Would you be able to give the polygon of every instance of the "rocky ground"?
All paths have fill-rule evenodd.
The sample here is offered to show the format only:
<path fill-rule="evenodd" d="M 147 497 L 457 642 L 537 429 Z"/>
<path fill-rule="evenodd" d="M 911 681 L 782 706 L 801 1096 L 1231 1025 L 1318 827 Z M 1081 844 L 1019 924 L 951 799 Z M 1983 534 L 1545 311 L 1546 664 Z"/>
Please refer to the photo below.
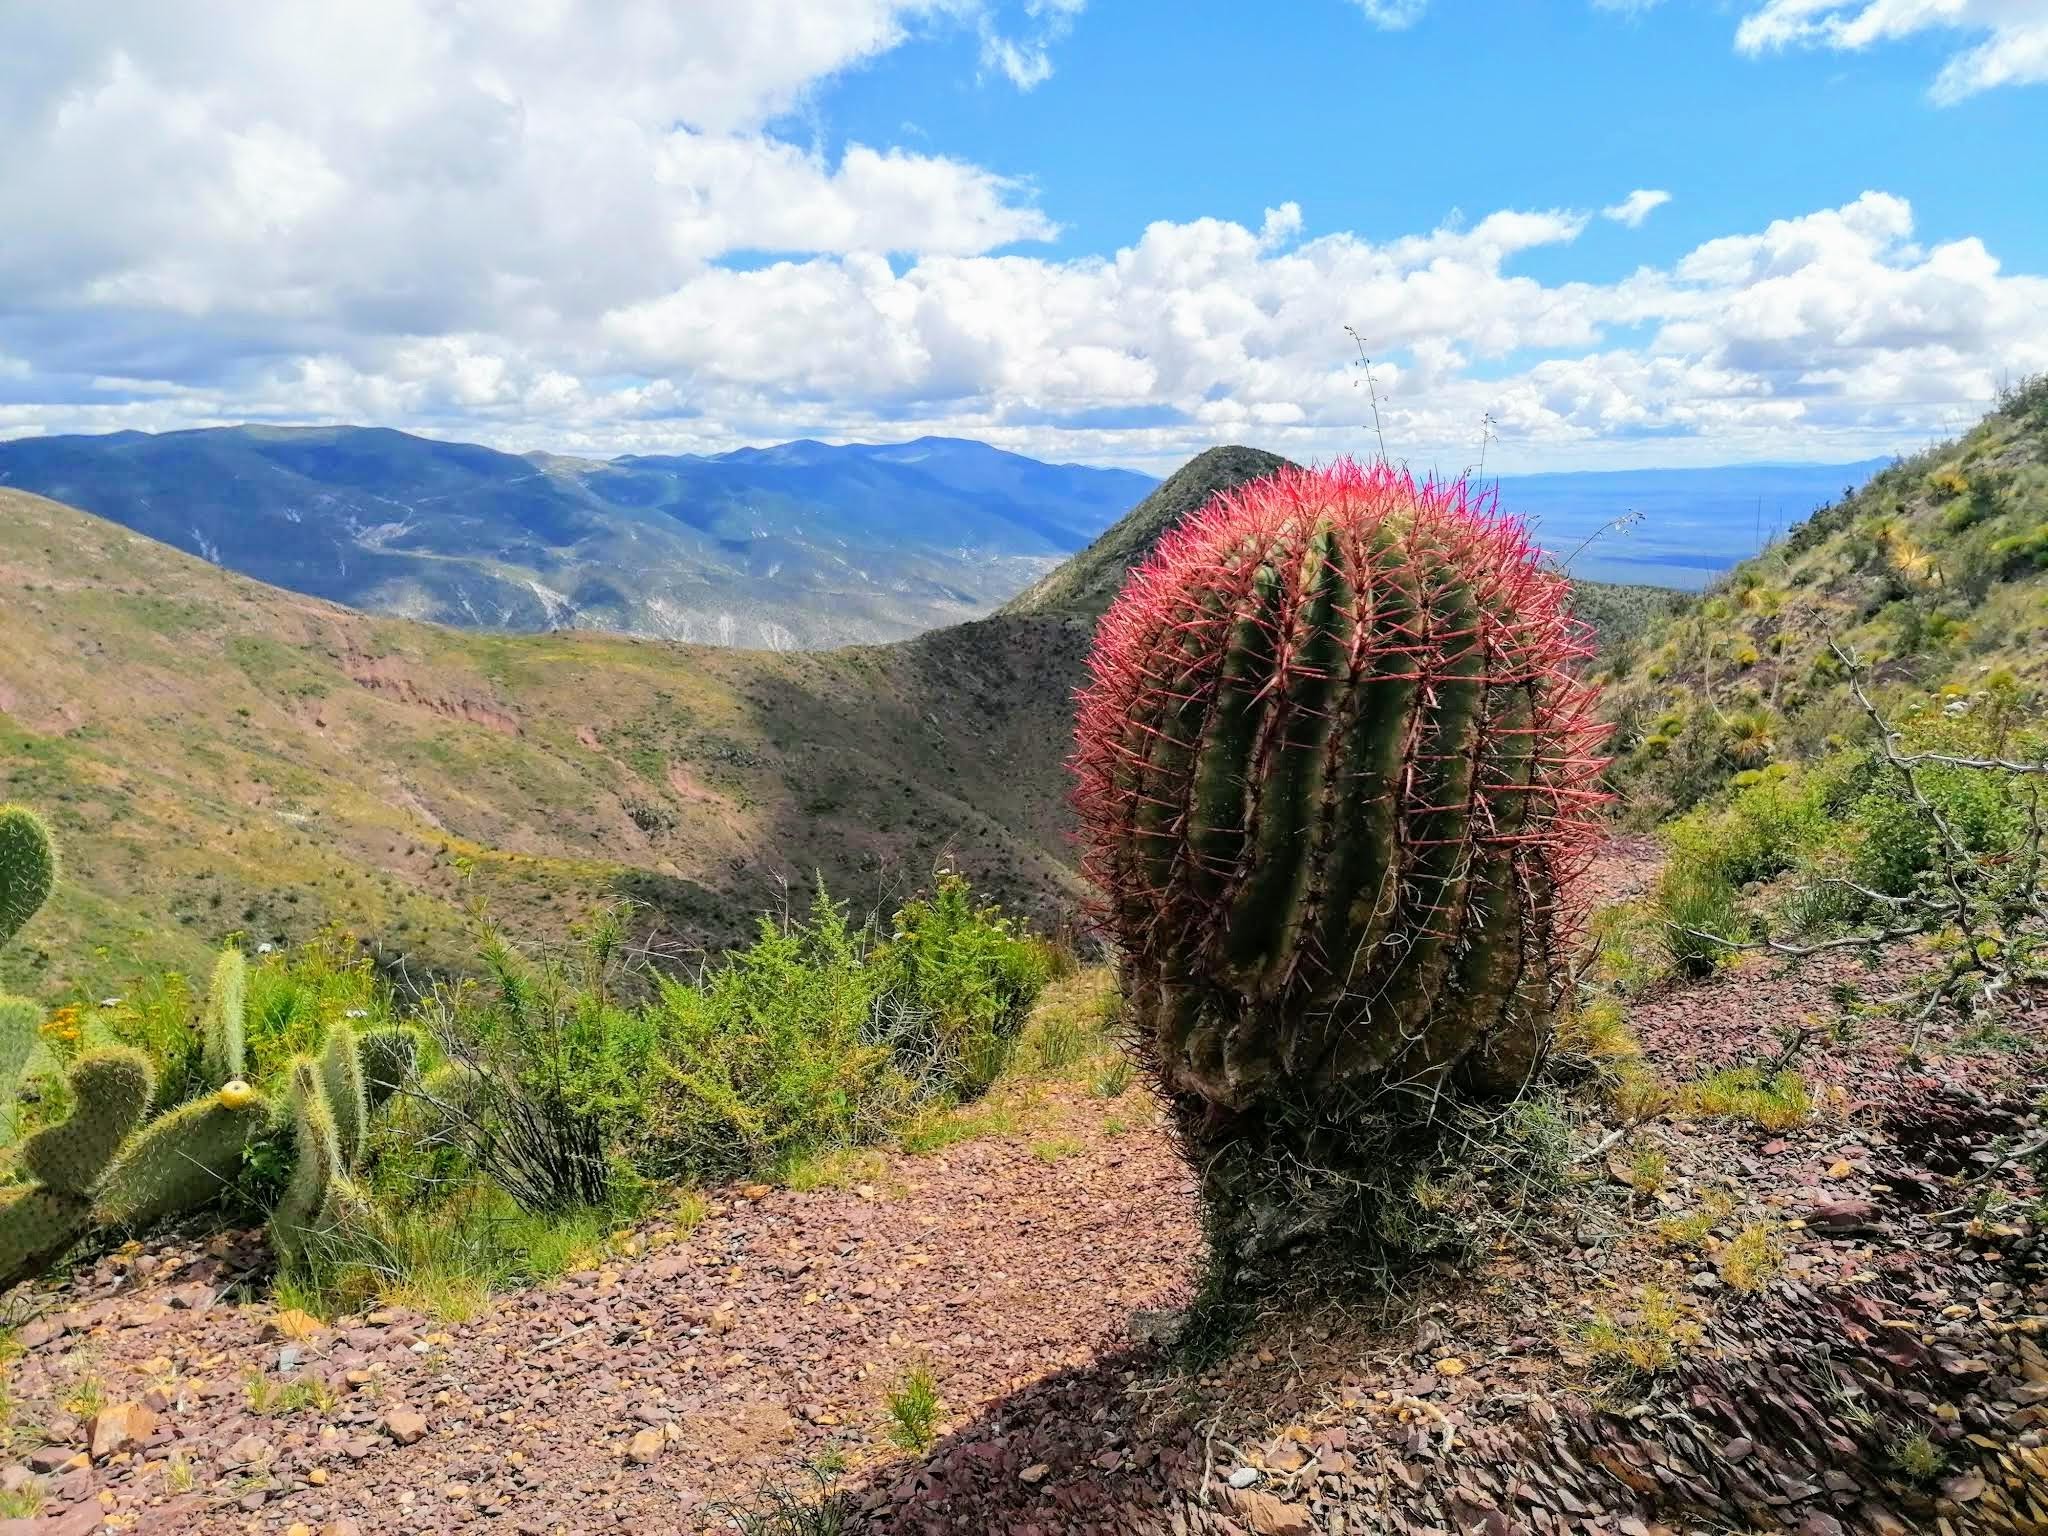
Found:
<path fill-rule="evenodd" d="M 1743 1531 L 2048 1531 L 2048 1362 L 2028 1174 L 2003 1154 L 2031 1135 L 2042 1017 L 1990 1038 L 1936 1028 L 1909 1062 L 1900 1025 L 1875 1017 L 1842 1028 L 1830 985 L 1850 977 L 1876 997 L 1912 963 L 1889 972 L 1752 966 L 1634 1008 L 1648 1058 L 1673 1083 L 1784 1052 L 1783 1027 L 1807 1028 L 1794 1060 L 1817 1100 L 1810 1119 L 1782 1126 L 1675 1106 L 1629 1131 L 1588 1091 L 1577 1096 L 1571 1196 L 1462 1280 L 1436 1279 L 1401 1307 L 1270 1315 L 1234 1355 L 1205 1371 L 1178 1368 L 1152 1339 L 1191 1285 L 1200 1249 L 1189 1179 L 1137 1088 L 1107 1101 L 1079 1082 L 1042 1084 L 1015 1129 L 877 1163 L 844 1190 L 731 1189 L 687 1237 L 657 1223 L 602 1268 L 502 1301 L 462 1327 L 388 1311 L 317 1325 L 261 1302 L 261 1246 L 237 1234 L 119 1254 L 15 1305 L 27 1313 L 6 1378 L 11 1427 L 1 1485 L 45 1490 L 41 1520 L 0 1524 L 0 1536 L 29 1532 L 573 1532 L 1238 1533 Z M 912 1454 L 891 1441 L 884 1395 L 922 1364 L 943 1399 L 936 1444 Z M 1671 1346 L 1655 1369 L 1621 1370 L 1588 1327 L 1603 1312 L 1626 1341 Z M 1621 895 L 1646 878 L 1644 851 L 1624 848 L 1602 868 L 1603 889 Z"/>

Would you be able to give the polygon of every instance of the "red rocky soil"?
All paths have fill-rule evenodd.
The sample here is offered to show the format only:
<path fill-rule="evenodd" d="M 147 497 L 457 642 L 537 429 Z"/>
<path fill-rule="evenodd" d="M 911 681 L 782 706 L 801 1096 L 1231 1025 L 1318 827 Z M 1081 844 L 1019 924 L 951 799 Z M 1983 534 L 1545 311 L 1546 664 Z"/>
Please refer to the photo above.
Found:
<path fill-rule="evenodd" d="M 1203 1374 L 1179 1370 L 1146 1338 L 1189 1292 L 1200 1248 L 1189 1178 L 1136 1090 L 1106 1102 L 1070 1084 L 1048 1086 L 1020 1132 L 959 1143 L 938 1157 L 890 1157 L 869 1183 L 845 1191 L 732 1190 L 694 1232 L 548 1289 L 506 1297 L 462 1327 L 394 1311 L 344 1319 L 301 1339 L 260 1295 L 261 1249 L 252 1236 L 117 1255 L 32 1298 L 7 1380 L 15 1427 L 0 1484 L 43 1483 L 46 1517 L 0 1530 L 260 1533 L 730 1531 L 776 1487 L 821 1497 L 807 1467 L 824 1462 L 843 1523 L 756 1529 L 1076 1536 L 1080 1533 L 1541 1532 L 2048 1532 L 2048 1363 L 2039 1346 L 2047 1292 L 2025 1209 L 1977 1207 L 1996 1184 L 2032 1202 L 2032 1183 L 2000 1150 L 2032 1134 L 2041 1016 L 2009 1020 L 2026 1039 L 1975 1044 L 1938 1028 L 1908 1063 L 1899 1024 L 1873 1017 L 1833 1032 L 1832 980 L 1879 997 L 1911 964 L 1888 971 L 1758 965 L 1638 1005 L 1631 1013 L 1651 1061 L 1674 1082 L 1782 1049 L 1777 1030 L 1813 1020 L 1796 1061 L 1822 1103 L 1812 1120 L 1787 1128 L 1665 1115 L 1618 1139 L 1590 1093 L 1573 1130 L 1582 1182 L 1557 1214 L 1505 1243 L 1476 1275 L 1433 1279 L 1401 1310 L 1269 1316 L 1234 1356 Z M 1697 1333 L 1660 1375 L 1621 1379 L 1589 1354 L 1584 1327 L 1595 1309 L 1634 1322 L 1646 1282 L 1673 1294 Z M 906 1456 L 886 1439 L 883 1394 L 916 1363 L 930 1365 L 945 1404 L 940 1441 L 927 1455 Z M 273 1384 L 319 1377 L 333 1405 L 252 1413 L 248 1371 Z M 1753 1292 L 1728 1280 L 1732 1238 L 1756 1228 L 1781 1263 Z M 1644 850 L 1622 848 L 1602 868 L 1603 890 L 1624 895 L 1650 872 Z M 1716 1194 L 1715 1236 L 1677 1243 L 1657 1229 Z M 1664 1187 L 1644 1195 L 1622 1181 L 1637 1151 L 1665 1155 Z M 105 1396 L 97 1419 L 65 1409 L 90 1378 Z"/>

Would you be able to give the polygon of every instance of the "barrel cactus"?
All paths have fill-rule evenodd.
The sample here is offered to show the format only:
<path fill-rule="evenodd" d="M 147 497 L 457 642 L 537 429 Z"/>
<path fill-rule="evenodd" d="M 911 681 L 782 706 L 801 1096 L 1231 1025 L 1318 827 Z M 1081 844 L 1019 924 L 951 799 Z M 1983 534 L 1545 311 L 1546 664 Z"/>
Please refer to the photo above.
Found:
<path fill-rule="evenodd" d="M 1388 1124 L 1426 1106 L 1512 1092 L 1542 1059 L 1595 830 L 1602 733 L 1581 667 L 1592 651 L 1588 631 L 1569 614 L 1567 580 L 1545 566 L 1524 527 L 1460 484 L 1419 484 L 1402 471 L 1341 462 L 1323 471 L 1288 470 L 1219 497 L 1170 533 L 1132 577 L 1099 627 L 1078 711 L 1075 796 L 1086 868 L 1101 895 L 1103 922 L 1120 949 L 1130 1023 L 1202 1177 L 1213 1239 L 1227 1259 L 1250 1260 L 1340 1223 L 1387 1186 Z"/>

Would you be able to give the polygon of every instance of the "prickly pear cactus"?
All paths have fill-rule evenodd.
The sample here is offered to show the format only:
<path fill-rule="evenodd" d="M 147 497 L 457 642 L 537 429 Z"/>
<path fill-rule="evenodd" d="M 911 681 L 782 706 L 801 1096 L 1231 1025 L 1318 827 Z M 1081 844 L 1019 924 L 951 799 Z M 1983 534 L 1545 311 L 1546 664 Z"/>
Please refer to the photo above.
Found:
<path fill-rule="evenodd" d="M 95 1194 L 121 1146 L 144 1113 L 154 1086 L 149 1063 L 138 1051 L 112 1047 L 80 1057 L 67 1074 L 75 1105 L 66 1120 L 38 1131 L 21 1145 L 20 1166 L 36 1180 L 0 1192 L 0 1290 L 38 1272 L 75 1244 L 91 1226 Z"/>
<path fill-rule="evenodd" d="M 131 1140 L 99 1193 L 99 1221 L 139 1230 L 168 1217 L 197 1211 L 212 1203 L 231 1186 L 241 1170 L 245 1148 L 267 1120 L 269 1105 L 248 1083 L 236 1081 L 157 1117 Z"/>
<path fill-rule="evenodd" d="M 55 881 L 58 855 L 43 821 L 23 806 L 0 804 L 0 946 L 11 940 L 47 900 Z M 19 1081 L 34 1049 L 42 1019 L 42 1008 L 29 1000 L 0 994 L 0 1116 L 7 1136 L 11 1136 L 14 1100 Z"/>
<path fill-rule="evenodd" d="M 56 880 L 57 856 L 47 828 L 34 813 L 21 805 L 0 805 L 0 945 L 10 940 L 49 897 Z"/>
<path fill-rule="evenodd" d="M 248 974 L 247 962 L 239 948 L 224 948 L 216 963 L 209 989 L 203 1032 L 202 1065 L 208 1081 L 217 1087 L 243 1079 L 247 1070 L 245 1046 L 245 1023 Z"/>
<path fill-rule="evenodd" d="M 124 1143 L 143 1117 L 154 1089 L 153 1071 L 146 1056 L 127 1047 L 112 1047 L 83 1055 L 67 1073 L 75 1103 L 66 1120 L 38 1131 L 21 1145 L 20 1165 L 48 1189 L 67 1196 L 90 1198 Z"/>
<path fill-rule="evenodd" d="M 1158 1075 L 1204 1176 L 1215 1235 L 1249 1255 L 1333 1224 L 1375 1139 L 1357 1128 L 1396 1097 L 1509 1091 L 1529 1074 L 1547 1042 L 1562 951 L 1579 911 L 1573 887 L 1590 854 L 1603 733 L 1578 670 L 1592 652 L 1587 631 L 1569 615 L 1566 580 L 1544 568 L 1525 530 L 1459 485 L 1419 485 L 1403 472 L 1341 463 L 1325 471 L 1287 471 L 1220 497 L 1164 539 L 1100 624 L 1077 720 L 1076 795 L 1085 859 L 1119 949 L 1137 1046 Z"/>

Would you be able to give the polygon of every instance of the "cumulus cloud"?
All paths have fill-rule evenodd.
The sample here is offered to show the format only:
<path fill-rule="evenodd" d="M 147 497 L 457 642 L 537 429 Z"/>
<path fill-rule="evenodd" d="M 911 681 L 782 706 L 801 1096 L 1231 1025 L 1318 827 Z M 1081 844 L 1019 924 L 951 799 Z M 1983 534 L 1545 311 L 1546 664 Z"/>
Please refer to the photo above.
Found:
<path fill-rule="evenodd" d="M 535 321 L 579 322 L 732 251 L 971 253 L 1052 234 L 1020 184 L 946 156 L 850 145 L 834 161 L 765 130 L 810 84 L 895 46 L 926 0 L 760 0 L 741 7 L 710 0 L 450 6 L 434 0 L 371 0 L 341 8 L 288 4 L 237 12 L 232 26 L 205 0 L 159 0 L 149 4 L 10 8 L 0 29 L 0 204 L 33 213 L 0 242 L 0 286 L 16 303 L 200 316 L 255 311 L 287 342 L 335 329 L 451 330 L 498 321 L 514 306 Z"/>
<path fill-rule="evenodd" d="M 1314 207 L 1279 201 L 1253 223 L 1206 217 L 1131 228 L 1111 253 L 1053 257 L 1032 244 L 1054 232 L 1023 183 L 944 155 L 853 144 L 831 157 L 776 133 L 807 84 L 898 45 L 913 26 L 967 24 L 966 0 L 841 0 L 829 7 L 789 0 L 622 5 L 623 28 L 583 26 L 569 0 L 479 9 L 426 0 L 366 0 L 334 19 L 322 8 L 265 7 L 224 28 L 195 0 L 118 8 L 15 7 L 0 13 L 0 201 L 14 213 L 0 255 L 0 435 L 271 420 L 369 420 L 512 447 L 596 453 L 717 448 L 801 436 L 876 440 L 950 431 L 1049 456 L 1164 467 L 1218 440 L 1250 440 L 1306 459 L 1363 448 L 1365 408 L 1345 328 L 1369 337 L 1390 448 L 1423 464 L 1461 465 L 1481 413 L 1492 412 L 1508 466 L 1860 456 L 1893 448 L 1988 400 L 1996 373 L 2048 370 L 2048 280 L 2006 272 L 1979 240 L 1920 245 L 1908 204 L 1884 192 L 1705 242 L 1673 262 L 1598 283 L 1543 277 L 1600 212 L 1510 207 L 1401 234 L 1316 228 Z M 1663 194 L 1641 189 L 1603 213 L 1626 224 L 1646 216 Z M 1045 2 L 1023 22 L 1051 25 L 1079 7 Z"/>
<path fill-rule="evenodd" d="M 1636 189 L 1620 202 L 1601 209 L 1603 217 L 1632 229 L 1641 226 L 1651 213 L 1671 200 L 1671 194 L 1665 190 Z"/>
<path fill-rule="evenodd" d="M 1792 46 L 1814 46 L 1853 51 L 1931 30 L 1961 33 L 1977 41 L 1949 57 L 1930 88 L 1935 100 L 1946 104 L 2000 85 L 2048 82 L 2048 7 L 2039 0 L 1769 0 L 1743 18 L 1737 30 L 1737 48 L 1751 54 Z"/>

